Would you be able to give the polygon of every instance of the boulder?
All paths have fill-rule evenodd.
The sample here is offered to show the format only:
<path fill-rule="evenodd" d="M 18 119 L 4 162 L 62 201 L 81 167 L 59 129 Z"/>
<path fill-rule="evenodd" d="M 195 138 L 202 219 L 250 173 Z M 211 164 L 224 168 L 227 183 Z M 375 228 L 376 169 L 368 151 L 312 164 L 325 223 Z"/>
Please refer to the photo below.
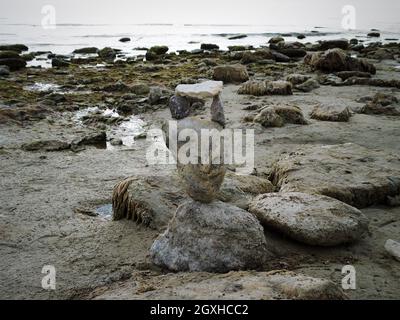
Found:
<path fill-rule="evenodd" d="M 377 150 L 367 148 L 350 143 L 336 145 L 314 146 L 305 146 L 281 157 L 272 167 L 270 178 L 273 184 L 283 192 L 300 192 L 325 195 L 339 200 L 357 208 L 364 208 L 376 204 L 386 204 L 390 197 L 400 194 L 400 157 Z"/>
<path fill-rule="evenodd" d="M 120 39 L 119 40 L 119 41 L 125 43 L 126 42 L 130 42 L 131 40 L 132 39 L 128 37 L 124 37 Z"/>
<path fill-rule="evenodd" d="M 106 148 L 106 141 L 107 135 L 106 137 L 106 132 L 102 131 L 100 132 L 95 132 L 87 134 L 85 136 L 78 138 L 74 139 L 71 145 L 74 151 L 74 149 L 78 149 L 78 147 L 92 145 L 98 147 Z"/>
<path fill-rule="evenodd" d="M 349 41 L 346 39 L 336 39 L 334 40 L 326 40 L 320 41 L 320 50 L 327 50 L 337 48 L 344 50 L 348 50 L 349 48 Z"/>
<path fill-rule="evenodd" d="M 346 122 L 348 122 L 351 116 L 351 114 L 349 108 L 345 106 L 330 105 L 324 104 L 320 104 L 316 106 L 315 106 L 311 112 L 310 115 L 311 118 L 323 121 Z"/>
<path fill-rule="evenodd" d="M 224 274 L 207 273 L 203 272 L 199 273 L 172 273 L 150 276 L 148 271 L 142 272 L 134 272 L 131 278 L 122 285 L 112 287 L 94 298 L 100 300 L 207 300 L 294 300 L 343 300 L 348 298 L 339 286 L 330 280 L 312 277 L 284 270 L 276 270 L 269 272 L 243 271 L 234 271 Z M 239 308 L 240 312 L 245 311 Z M 151 290 L 142 290 L 148 288 Z"/>
<path fill-rule="evenodd" d="M 371 32 L 370 32 L 366 35 L 369 37 L 380 37 L 380 33 L 375 31 Z"/>
<path fill-rule="evenodd" d="M 333 246 L 353 242 L 361 238 L 368 230 L 368 220 L 361 211 L 353 207 L 335 199 L 325 196 L 308 194 L 296 192 L 290 192 L 286 193 L 270 193 L 256 197 L 249 205 L 249 211 L 256 215 L 262 225 L 275 229 L 293 239 L 306 244 L 320 246 Z"/>
<path fill-rule="evenodd" d="M 212 44 L 202 43 L 200 49 L 205 50 L 219 50 L 219 46 L 215 44 Z"/>
<path fill-rule="evenodd" d="M 26 62 L 24 59 L 20 58 L 2 58 L 4 59 L 0 59 L 0 65 L 3 65 L 8 67 L 10 71 L 14 71 L 19 70 L 26 67 Z"/>
<path fill-rule="evenodd" d="M 218 66 L 214 68 L 213 79 L 218 81 L 222 81 L 225 83 L 241 83 L 246 81 L 249 80 L 249 76 L 246 67 L 242 65 L 237 64 L 235 65 L 230 65 Z"/>
<path fill-rule="evenodd" d="M 195 201 L 188 201 L 178 208 L 166 231 L 156 239 L 150 249 L 150 256 L 155 264 L 173 271 L 189 271 L 226 272 L 233 270 L 258 269 L 273 255 L 269 252 L 262 227 L 254 216 L 243 209 L 218 201 L 208 204 Z"/>
<path fill-rule="evenodd" d="M 335 74 L 344 81 L 348 79 L 348 78 L 355 77 L 367 78 L 371 78 L 371 74 L 367 72 L 353 71 L 339 71 L 341 72 L 336 72 Z"/>
<path fill-rule="evenodd" d="M 52 67 L 60 67 L 58 68 L 69 67 L 70 65 L 70 63 L 69 62 L 64 60 L 65 59 L 53 58 L 52 61 Z"/>
<path fill-rule="evenodd" d="M 241 86 L 238 90 L 238 94 L 247 94 L 256 96 L 269 95 L 292 95 L 292 84 L 287 81 L 248 81 Z"/>
<path fill-rule="evenodd" d="M 0 45 L 0 51 L 13 51 L 18 53 L 22 53 L 24 51 L 28 51 L 29 49 L 26 45 L 20 44 L 13 44 L 11 45 Z"/>
<path fill-rule="evenodd" d="M 381 93 L 377 93 L 369 102 L 359 110 L 359 113 L 366 114 L 376 114 L 374 115 L 380 114 L 392 116 L 400 116 L 400 107 L 398 99 L 394 96 L 389 94 Z"/>
<path fill-rule="evenodd" d="M 304 58 L 304 63 L 311 66 L 315 69 L 325 72 L 352 71 L 369 72 L 367 73 L 375 74 L 376 70 L 375 66 L 363 59 L 359 59 L 346 55 L 346 53 L 340 49 L 331 49 L 324 52 L 310 53 Z"/>
<path fill-rule="evenodd" d="M 104 47 L 106 48 L 101 49 L 98 53 L 99 56 L 102 60 L 112 62 L 115 60 L 116 56 L 116 51 L 113 49 L 109 47 Z"/>
<path fill-rule="evenodd" d="M 311 76 L 299 74 L 291 74 L 287 76 L 286 79 L 288 81 L 294 85 L 294 86 L 299 84 L 303 83 L 311 78 Z"/>
<path fill-rule="evenodd" d="M 295 86 L 295 89 L 299 90 L 303 92 L 309 92 L 315 89 L 320 87 L 319 83 L 317 80 L 313 79 L 309 79 L 304 82 L 300 84 Z"/>
<path fill-rule="evenodd" d="M 265 60 L 273 60 L 274 58 L 273 54 L 272 53 L 269 49 L 261 49 L 263 50 L 259 50 L 252 52 L 253 51 L 248 51 L 244 52 L 241 59 L 241 63 L 244 64 L 248 64 L 258 62 Z"/>
<path fill-rule="evenodd" d="M 284 62 L 286 63 L 291 61 L 291 58 L 288 56 L 282 53 L 275 51 L 271 51 L 272 57 L 276 62 Z"/>
<path fill-rule="evenodd" d="M 286 123 L 297 124 L 309 124 L 304 118 L 304 116 L 300 108 L 296 106 L 284 105 L 280 105 L 278 106 L 271 106 L 263 108 L 255 117 L 254 120 L 255 123 L 259 123 L 265 127 L 283 127 Z"/>
<path fill-rule="evenodd" d="M 167 53 L 169 49 L 167 46 L 152 46 L 146 53 L 146 60 L 149 61 L 157 60 L 158 59 Z"/>
<path fill-rule="evenodd" d="M 280 42 L 284 42 L 285 41 L 283 37 L 279 36 L 273 36 L 275 37 L 271 37 L 268 42 L 268 43 L 272 44 L 276 44 Z"/>
<path fill-rule="evenodd" d="M 13 51 L 0 51 L 0 59 L 20 59 L 21 57 L 17 52 Z"/>

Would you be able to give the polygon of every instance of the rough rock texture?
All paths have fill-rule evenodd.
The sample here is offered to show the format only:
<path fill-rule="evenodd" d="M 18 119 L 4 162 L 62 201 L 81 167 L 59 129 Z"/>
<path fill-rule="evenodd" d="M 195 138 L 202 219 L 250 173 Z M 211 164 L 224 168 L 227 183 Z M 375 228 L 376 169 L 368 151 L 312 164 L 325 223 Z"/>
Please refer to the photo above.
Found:
<path fill-rule="evenodd" d="M 255 217 L 247 211 L 223 202 L 216 201 L 210 204 L 193 201 L 189 201 L 178 208 L 166 231 L 157 238 L 150 249 L 151 258 L 156 265 L 175 271 L 192 271 L 225 272 L 233 270 L 258 269 L 271 255 L 267 249 L 267 245 L 264 235 L 263 229 Z"/>
<path fill-rule="evenodd" d="M 60 151 L 65 150 L 70 148 L 70 143 L 64 141 L 54 140 L 38 140 L 40 141 L 36 141 L 22 145 L 22 149 L 26 151 Z"/>
<path fill-rule="evenodd" d="M 337 39 L 333 40 L 325 40 L 320 42 L 320 50 L 326 50 L 330 49 L 339 48 L 344 50 L 348 50 L 349 46 L 349 41 L 346 39 Z"/>
<path fill-rule="evenodd" d="M 221 98 L 220 95 L 216 95 L 218 96 L 214 96 L 211 106 L 211 120 L 218 123 L 222 126 L 224 127 L 226 123 L 226 121 L 223 107 L 223 103 Z"/>
<path fill-rule="evenodd" d="M 214 72 L 213 77 L 214 80 L 222 81 L 225 83 L 241 83 L 246 81 L 249 80 L 249 76 L 246 67 L 242 65 L 238 64 L 236 65 L 232 65 L 218 66 L 214 68 Z"/>
<path fill-rule="evenodd" d="M 376 74 L 376 68 L 370 63 L 363 59 L 359 59 L 348 56 L 345 52 L 340 49 L 331 49 L 324 52 L 311 53 L 307 54 L 304 59 L 304 63 L 310 65 L 315 69 L 320 70 L 325 72 L 348 71 L 354 71 L 367 72 L 372 74 Z"/>
<path fill-rule="evenodd" d="M 248 81 L 241 86 L 238 90 L 238 94 L 245 94 L 257 96 L 270 95 L 292 95 L 292 84 L 287 81 Z"/>
<path fill-rule="evenodd" d="M 219 132 L 223 129 L 221 125 L 216 122 L 194 117 L 189 117 L 178 121 L 176 131 L 172 131 L 173 137 L 180 137 L 182 131 L 188 129 L 197 135 L 192 139 L 190 136 L 189 142 L 183 141 L 178 141 L 181 139 L 171 139 L 172 144 L 168 146 L 177 161 L 178 174 L 182 177 L 182 181 L 185 189 L 189 196 L 198 201 L 207 202 L 214 200 L 223 181 L 226 170 L 223 157 L 223 148 L 216 155 L 211 149 L 215 146 L 211 142 L 211 138 L 204 142 L 203 141 L 202 129 L 209 129 L 211 135 L 213 129 Z M 209 155 L 208 159 L 202 159 L 202 155 L 201 148 L 203 143 L 209 144 Z M 223 137 L 219 137 L 219 141 L 223 147 Z M 185 159 L 188 152 L 190 155 L 190 159 Z M 190 154 L 192 150 L 198 154 Z M 189 164 L 184 162 L 189 160 Z"/>
<path fill-rule="evenodd" d="M 367 104 L 360 109 L 359 113 L 366 114 L 381 114 L 393 116 L 400 116 L 400 105 L 398 104 L 398 100 L 395 96 L 383 93 L 377 93 Z"/>
<path fill-rule="evenodd" d="M 254 117 L 254 122 L 259 123 L 265 127 L 283 127 L 286 123 L 297 124 L 309 124 L 304 118 L 303 114 L 300 108 L 294 105 L 293 106 L 289 105 L 280 105 L 278 106 L 270 106 L 262 109 L 259 114 Z"/>
<path fill-rule="evenodd" d="M 386 241 L 385 246 L 386 251 L 393 256 L 396 260 L 400 261 L 400 243 L 391 239 L 390 239 Z"/>
<path fill-rule="evenodd" d="M 335 300 L 347 299 L 347 297 L 337 284 L 329 280 L 313 277 L 282 270 L 267 272 L 243 271 L 234 271 L 224 274 L 200 273 L 170 273 L 149 278 L 148 272 L 137 272 L 133 274 L 131 279 L 121 285 L 96 295 L 94 299 L 106 299 L 131 300 L 135 299 L 154 300 L 187 300 L 238 300 L 242 299 L 255 300 L 279 300 L 286 299 L 309 300 L 320 300 L 324 299 Z"/>
<path fill-rule="evenodd" d="M 256 62 L 259 62 L 263 60 L 274 60 L 274 56 L 270 50 L 268 49 L 263 49 L 261 50 L 257 50 L 254 52 L 248 51 L 243 54 L 241 61 L 242 64 L 248 64 Z"/>
<path fill-rule="evenodd" d="M 305 82 L 311 78 L 311 76 L 299 74 L 291 74 L 286 77 L 286 80 L 292 83 L 292 85 L 297 85 Z"/>
<path fill-rule="evenodd" d="M 8 70 L 15 71 L 23 68 L 26 66 L 26 62 L 24 59 L 20 58 L 3 58 L 1 59 L 0 60 L 0 65 L 4 65 L 8 67 L 10 69 Z"/>
<path fill-rule="evenodd" d="M 359 210 L 340 201 L 326 196 L 308 194 L 296 192 L 290 192 L 286 193 L 272 193 L 258 196 L 251 203 L 248 210 L 256 215 L 262 225 L 273 228 L 296 240 L 310 245 L 327 246 L 332 246 L 355 241 L 359 239 L 368 229 L 368 220 Z"/>
<path fill-rule="evenodd" d="M 304 82 L 300 84 L 295 86 L 296 89 L 301 91 L 304 92 L 308 92 L 312 91 L 312 90 L 320 87 L 319 82 L 314 79 L 309 79 Z"/>
<path fill-rule="evenodd" d="M 380 151 L 363 147 L 352 143 L 345 144 L 305 147 L 282 157 L 274 164 L 271 172 L 270 179 L 282 192 L 300 192 L 320 194 L 332 197 L 358 208 L 363 208 L 375 204 L 388 202 L 388 196 L 397 196 L 400 192 L 400 157 Z"/>
<path fill-rule="evenodd" d="M 177 173 L 174 171 L 169 174 L 156 176 L 147 175 L 136 176 L 130 177 L 119 182 L 114 188 L 112 199 L 113 209 L 113 220 L 127 219 L 132 220 L 139 224 L 155 229 L 160 229 L 166 226 L 173 216 L 178 206 L 189 199 L 188 195 L 184 192 L 182 184 Z M 254 176 L 248 175 L 240 175 L 230 172 L 228 172 L 216 197 L 221 201 L 229 203 L 246 210 L 251 200 L 257 195 L 271 192 L 275 189 L 269 180 Z"/>
<path fill-rule="evenodd" d="M 324 104 L 320 104 L 316 106 L 315 106 L 311 112 L 310 115 L 311 118 L 323 121 L 348 122 L 351 116 L 351 114 L 349 108 L 345 106 L 330 105 Z"/>
<path fill-rule="evenodd" d="M 193 84 L 181 84 L 176 87 L 175 92 L 176 95 L 181 96 L 200 99 L 212 98 L 218 95 L 222 92 L 223 88 L 223 81 L 206 81 L 201 83 Z"/>

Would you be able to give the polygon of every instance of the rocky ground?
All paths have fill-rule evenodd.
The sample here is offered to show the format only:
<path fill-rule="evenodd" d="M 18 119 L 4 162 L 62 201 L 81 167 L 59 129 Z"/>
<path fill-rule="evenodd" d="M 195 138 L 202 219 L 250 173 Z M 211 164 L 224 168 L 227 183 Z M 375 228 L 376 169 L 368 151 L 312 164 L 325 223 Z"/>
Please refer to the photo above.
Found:
<path fill-rule="evenodd" d="M 93 58 L 52 57 L 54 67 L 49 69 L 24 68 L 19 53 L 25 48 L 2 48 L 0 61 L 9 67 L 2 67 L 0 78 L 0 156 L 1 161 L 0 226 L 0 298 L 44 299 L 93 298 L 149 298 L 178 297 L 207 298 L 214 283 L 219 283 L 215 298 L 315 298 L 319 295 L 289 290 L 270 274 L 246 272 L 224 275 L 201 273 L 171 273 L 153 265 L 148 250 L 168 219 L 160 219 L 160 225 L 149 226 L 124 219 L 113 222 L 110 218 L 113 187 L 126 177 L 161 176 L 152 183 L 155 198 L 168 192 L 167 201 L 170 209 L 176 207 L 185 195 L 168 179 L 174 173 L 169 166 L 148 166 L 145 152 L 150 143 L 144 133 L 151 127 L 160 127 L 164 119 L 170 119 L 168 100 L 177 84 L 213 78 L 226 81 L 221 97 L 225 108 L 226 128 L 255 128 L 255 176 L 270 180 L 274 186 L 268 191 L 315 192 L 336 198 L 360 209 L 369 220 L 369 230 L 357 242 L 329 247 L 302 244 L 273 228 L 265 227 L 264 231 L 268 247 L 274 248 L 275 257 L 270 259 L 257 271 L 286 270 L 312 277 L 328 279 L 340 288 L 343 265 L 353 265 L 357 272 L 357 289 L 344 292 L 349 297 L 355 299 L 395 299 L 400 297 L 400 264 L 383 248 L 387 239 L 400 240 L 400 210 L 398 197 L 400 189 L 400 104 L 399 45 L 372 45 L 368 47 L 343 42 L 299 47 L 274 39 L 268 49 L 231 48 L 229 52 L 200 50 L 192 53 L 168 54 L 163 47 L 147 50 L 146 61 L 130 59 L 114 61 L 116 54 L 112 49 L 102 50 Z M 57 288 L 53 291 L 42 290 L 43 265 L 55 265 L 57 273 Z M 346 58 L 337 53 L 303 59 L 305 54 L 339 47 L 358 57 L 368 58 L 368 64 Z M 341 294 L 324 282 L 328 298 L 340 298 Z M 209 116 L 209 110 L 200 103 L 193 112 Z M 267 292 L 258 292 L 254 285 L 264 278 Z M 239 282 L 238 287 L 227 289 L 227 283 Z"/>

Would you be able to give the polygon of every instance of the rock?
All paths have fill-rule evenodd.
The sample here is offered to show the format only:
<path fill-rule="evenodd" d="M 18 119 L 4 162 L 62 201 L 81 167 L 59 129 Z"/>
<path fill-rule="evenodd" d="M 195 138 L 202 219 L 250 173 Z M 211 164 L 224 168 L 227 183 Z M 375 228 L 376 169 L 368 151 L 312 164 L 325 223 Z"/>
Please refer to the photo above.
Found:
<path fill-rule="evenodd" d="M 57 140 L 38 140 L 40 141 L 36 141 L 25 144 L 22 145 L 22 149 L 26 151 L 45 151 L 49 152 L 56 151 L 61 151 L 66 150 L 70 148 L 70 144 L 66 142 Z"/>
<path fill-rule="evenodd" d="M 246 51 L 254 49 L 253 48 L 252 46 L 236 45 L 232 46 L 228 46 L 228 50 L 232 52 L 242 51 Z"/>
<path fill-rule="evenodd" d="M 276 51 L 271 51 L 273 59 L 277 62 L 290 62 L 291 60 L 291 58 L 284 54 Z"/>
<path fill-rule="evenodd" d="M 205 50 L 219 50 L 219 46 L 215 44 L 212 44 L 202 43 L 200 49 Z"/>
<path fill-rule="evenodd" d="M 24 60 L 28 62 L 29 61 L 31 61 L 35 59 L 35 57 L 36 57 L 34 52 L 32 52 L 30 53 L 23 54 L 22 53 L 21 58 Z"/>
<path fill-rule="evenodd" d="M 384 48 L 378 48 L 375 50 L 367 53 L 366 57 L 372 59 L 381 60 L 390 59 L 394 59 L 394 55 L 391 50 Z"/>
<path fill-rule="evenodd" d="M 360 109 L 359 113 L 366 114 L 380 114 L 392 116 L 400 116 L 400 105 L 398 105 L 398 100 L 395 96 L 387 94 L 382 93 L 378 93 L 371 99 L 373 100 L 369 102 L 364 106 Z"/>
<path fill-rule="evenodd" d="M 286 123 L 299 124 L 308 124 L 304 117 L 302 112 L 300 108 L 296 106 L 278 105 L 280 106 L 271 106 L 263 108 L 259 113 L 254 119 L 254 123 L 259 123 L 265 127 L 283 127 Z"/>
<path fill-rule="evenodd" d="M 304 82 L 300 84 L 295 86 L 296 89 L 304 92 L 308 92 L 312 91 L 312 90 L 320 87 L 319 82 L 314 79 L 309 79 Z"/>
<path fill-rule="evenodd" d="M 146 53 L 146 60 L 149 61 L 157 60 L 158 59 L 167 53 L 169 49 L 167 46 L 152 46 Z"/>
<path fill-rule="evenodd" d="M 297 34 L 297 39 L 304 39 L 307 37 L 303 34 L 299 34 L 298 36 Z"/>
<path fill-rule="evenodd" d="M 223 105 L 220 95 L 215 95 L 217 96 L 214 96 L 211 106 L 211 120 L 218 123 L 222 126 L 225 127 L 226 121 L 224 113 Z"/>
<path fill-rule="evenodd" d="M 253 215 L 243 209 L 218 201 L 208 204 L 193 201 L 189 201 L 178 208 L 166 231 L 157 238 L 150 249 L 150 256 L 155 264 L 169 269 L 173 271 L 192 271 L 225 272 L 233 270 L 254 269 L 260 268 L 271 255 L 268 250 L 262 227 Z"/>
<path fill-rule="evenodd" d="M 4 65 L 8 67 L 10 71 L 16 71 L 26 67 L 26 62 L 24 59 L 20 58 L 2 58 L 4 59 L 0 59 L 0 65 Z"/>
<path fill-rule="evenodd" d="M 340 49 L 331 49 L 321 53 L 322 52 L 308 54 L 304 59 L 304 63 L 309 65 L 316 69 L 326 72 L 349 71 L 356 71 L 367 72 L 373 74 L 377 73 L 375 67 L 364 59 L 359 59 L 351 57 L 345 54 L 345 52 Z"/>
<path fill-rule="evenodd" d="M 400 80 L 394 79 L 386 80 L 388 79 L 367 78 L 351 77 L 342 83 L 342 85 L 364 85 L 382 87 L 390 87 L 400 89 Z"/>
<path fill-rule="evenodd" d="M 230 65 L 218 66 L 214 68 L 214 72 L 213 77 L 214 80 L 222 81 L 225 83 L 241 83 L 246 81 L 250 78 L 249 77 L 246 67 L 242 65 L 237 64 L 235 65 Z"/>
<path fill-rule="evenodd" d="M 393 155 L 373 149 L 369 149 L 352 143 L 321 146 L 306 146 L 281 157 L 272 167 L 270 178 L 273 184 L 279 188 L 281 192 L 300 192 L 325 195 L 339 200 L 357 208 L 364 208 L 374 204 L 385 204 L 388 200 L 388 196 L 392 197 L 400 194 L 400 159 L 398 155 Z"/>
<path fill-rule="evenodd" d="M 98 53 L 99 56 L 102 60 L 112 62 L 115 60 L 116 56 L 116 51 L 113 49 L 109 47 L 104 47 L 106 48 L 101 49 Z"/>
<path fill-rule="evenodd" d="M 223 81 L 205 81 L 200 83 L 194 84 L 181 84 L 176 87 L 175 92 L 176 95 L 179 96 L 201 99 L 211 98 L 217 96 L 222 92 L 223 88 Z"/>
<path fill-rule="evenodd" d="M 293 85 L 297 85 L 303 83 L 308 80 L 311 79 L 311 76 L 299 74 L 291 74 L 287 76 L 286 79 L 288 81 Z"/>
<path fill-rule="evenodd" d="M 0 59 L 20 59 L 21 57 L 17 52 L 13 51 L 0 51 Z"/>
<path fill-rule="evenodd" d="M 13 51 L 19 53 L 23 52 L 24 51 L 28 51 L 29 49 L 28 47 L 22 44 L 14 44 L 12 45 L 0 45 L 0 51 Z"/>
<path fill-rule="evenodd" d="M 174 95 L 170 98 L 169 102 L 169 106 L 171 113 L 172 118 L 175 119 L 179 120 L 187 117 L 191 114 L 193 110 L 191 110 L 189 100 L 185 97 Z"/>
<path fill-rule="evenodd" d="M 349 41 L 346 39 L 337 39 L 335 40 L 326 40 L 320 41 L 320 50 L 327 50 L 337 48 L 344 50 L 348 50 L 349 48 Z"/>
<path fill-rule="evenodd" d="M 110 84 L 108 84 L 100 89 L 99 91 L 112 92 L 128 92 L 130 91 L 130 87 L 125 84 L 122 80 L 118 80 L 117 82 Z"/>
<path fill-rule="evenodd" d="M 148 95 L 150 92 L 150 87 L 146 84 L 135 84 L 131 86 L 130 89 L 131 92 L 137 95 Z"/>
<path fill-rule="evenodd" d="M 94 299 L 109 300 L 189 300 L 263 300 L 291 300 L 295 299 L 302 300 L 339 300 L 348 299 L 340 287 L 330 280 L 311 277 L 284 270 L 278 270 L 269 272 L 241 271 L 233 271 L 226 274 L 204 273 L 171 273 L 159 275 L 149 276 L 148 271 L 140 273 L 135 271 L 132 276 L 127 282 L 107 290 Z M 143 288 L 151 288 L 151 290 L 143 290 Z"/>
<path fill-rule="evenodd" d="M 386 241 L 385 246 L 385 250 L 391 255 L 398 261 L 400 261 L 400 243 L 391 239 L 390 239 Z"/>
<path fill-rule="evenodd" d="M 119 41 L 125 43 L 126 42 L 130 42 L 131 40 L 132 39 L 128 37 L 124 37 L 120 39 L 119 40 Z"/>
<path fill-rule="evenodd" d="M 69 67 L 70 65 L 70 63 L 62 59 L 57 58 L 53 58 L 52 61 L 52 67 L 60 67 L 58 68 Z"/>
<path fill-rule="evenodd" d="M 350 39 L 349 43 L 352 45 L 358 45 L 359 44 L 359 40 L 355 38 L 351 38 L 353 39 Z"/>
<path fill-rule="evenodd" d="M 380 33 L 378 32 L 371 32 L 366 35 L 369 37 L 380 37 Z"/>
<path fill-rule="evenodd" d="M 347 107 L 332 105 L 320 104 L 316 106 L 315 106 L 311 112 L 310 115 L 311 118 L 323 121 L 348 122 L 351 116 L 351 114 L 349 108 Z"/>
<path fill-rule="evenodd" d="M 269 95 L 292 95 L 292 86 L 290 82 L 286 81 L 248 81 L 241 86 L 238 90 L 238 94 L 247 94 L 256 96 Z"/>
<path fill-rule="evenodd" d="M 248 51 L 244 52 L 241 59 L 241 63 L 244 64 L 248 64 L 262 61 L 263 60 L 270 60 L 274 59 L 274 57 L 272 53 L 269 49 L 261 49 L 263 50 L 258 50 L 254 52 Z"/>
<path fill-rule="evenodd" d="M 240 35 L 236 35 L 228 37 L 228 40 L 236 40 L 245 38 L 248 36 L 245 34 L 238 34 Z"/>
<path fill-rule="evenodd" d="M 83 48 L 77 49 L 72 52 L 75 54 L 95 54 L 99 52 L 99 49 L 95 47 L 87 47 Z"/>
<path fill-rule="evenodd" d="M 201 133 L 202 129 L 214 130 L 221 131 L 223 128 L 218 123 L 193 117 L 189 117 L 182 120 L 178 121 L 177 132 L 172 132 L 173 136 L 177 137 L 182 130 L 189 129 L 196 133 L 198 140 L 198 144 L 194 146 L 197 148 L 197 155 L 192 157 L 192 161 L 188 163 L 182 162 L 182 150 L 186 150 L 188 148 L 180 149 L 186 145 L 186 141 L 175 141 L 178 139 L 172 139 L 173 145 L 168 146 L 174 155 L 177 162 L 178 173 L 182 178 L 183 185 L 185 190 L 190 197 L 197 201 L 206 202 L 210 202 L 215 199 L 223 181 L 226 170 L 224 165 L 223 152 L 219 152 L 216 156 L 212 150 L 213 145 L 210 144 L 209 159 L 201 159 L 201 153 L 202 137 Z M 222 136 L 220 142 L 223 146 Z M 177 154 L 181 156 L 177 158 Z"/>
<path fill-rule="evenodd" d="M 296 192 L 290 192 L 288 193 L 270 193 L 256 197 L 250 204 L 249 211 L 256 215 L 262 225 L 275 229 L 296 240 L 310 245 L 323 246 L 333 246 L 353 242 L 361 238 L 368 230 L 368 219 L 357 209 L 335 199 L 325 196 L 308 194 Z"/>
<path fill-rule="evenodd" d="M 342 79 L 334 74 L 329 74 L 327 75 L 322 75 L 319 77 L 319 81 L 321 84 L 328 85 L 337 86 L 342 85 L 343 82 Z"/>
<path fill-rule="evenodd" d="M 92 145 L 98 147 L 105 148 L 106 146 L 106 141 L 107 135 L 106 137 L 106 132 L 102 131 L 100 132 L 95 132 L 85 135 L 84 137 L 75 139 L 71 144 L 72 149 L 75 150 L 79 147 L 84 146 Z"/>
<path fill-rule="evenodd" d="M 0 76 L 8 76 L 10 74 L 10 70 L 8 66 L 2 65 L 0 65 Z"/>
<path fill-rule="evenodd" d="M 269 38 L 271 39 L 267 42 L 271 44 L 276 44 L 280 42 L 284 42 L 285 41 L 283 37 L 279 36 L 275 36 L 271 38 Z"/>
<path fill-rule="evenodd" d="M 367 72 L 353 71 L 342 71 L 334 73 L 337 75 L 335 76 L 337 76 L 343 80 L 343 81 L 348 79 L 349 78 L 354 77 L 371 78 L 371 74 Z"/>

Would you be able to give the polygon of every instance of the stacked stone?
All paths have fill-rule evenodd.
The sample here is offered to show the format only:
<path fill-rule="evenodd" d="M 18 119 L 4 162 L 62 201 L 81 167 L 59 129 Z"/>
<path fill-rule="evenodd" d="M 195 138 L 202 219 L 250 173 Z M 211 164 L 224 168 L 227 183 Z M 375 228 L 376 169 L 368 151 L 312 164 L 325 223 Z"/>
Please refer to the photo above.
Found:
<path fill-rule="evenodd" d="M 232 205 L 215 200 L 224 179 L 226 171 L 222 151 L 218 154 L 219 160 L 213 154 L 213 144 L 209 143 L 209 155 L 208 162 L 200 159 L 201 149 L 198 153 L 199 158 L 197 163 L 181 163 L 178 156 L 180 148 L 188 141 L 181 142 L 172 138 L 169 147 L 177 161 L 177 168 L 186 192 L 192 198 L 178 208 L 166 231 L 157 238 L 150 249 L 151 256 L 155 264 L 176 271 L 193 271 L 226 272 L 231 270 L 252 269 L 261 268 L 269 255 L 262 227 L 255 216 L 244 210 Z M 202 83 L 192 85 L 186 84 L 178 85 L 169 105 L 173 118 L 178 120 L 175 132 L 171 132 L 176 138 L 181 130 L 192 129 L 200 138 L 202 129 L 216 130 L 221 131 L 225 125 L 225 119 L 221 95 L 223 83 L 219 81 L 207 81 Z M 190 115 L 194 113 L 193 101 L 203 100 L 212 97 L 211 110 L 211 121 Z M 205 144 L 198 141 L 198 148 Z"/>

